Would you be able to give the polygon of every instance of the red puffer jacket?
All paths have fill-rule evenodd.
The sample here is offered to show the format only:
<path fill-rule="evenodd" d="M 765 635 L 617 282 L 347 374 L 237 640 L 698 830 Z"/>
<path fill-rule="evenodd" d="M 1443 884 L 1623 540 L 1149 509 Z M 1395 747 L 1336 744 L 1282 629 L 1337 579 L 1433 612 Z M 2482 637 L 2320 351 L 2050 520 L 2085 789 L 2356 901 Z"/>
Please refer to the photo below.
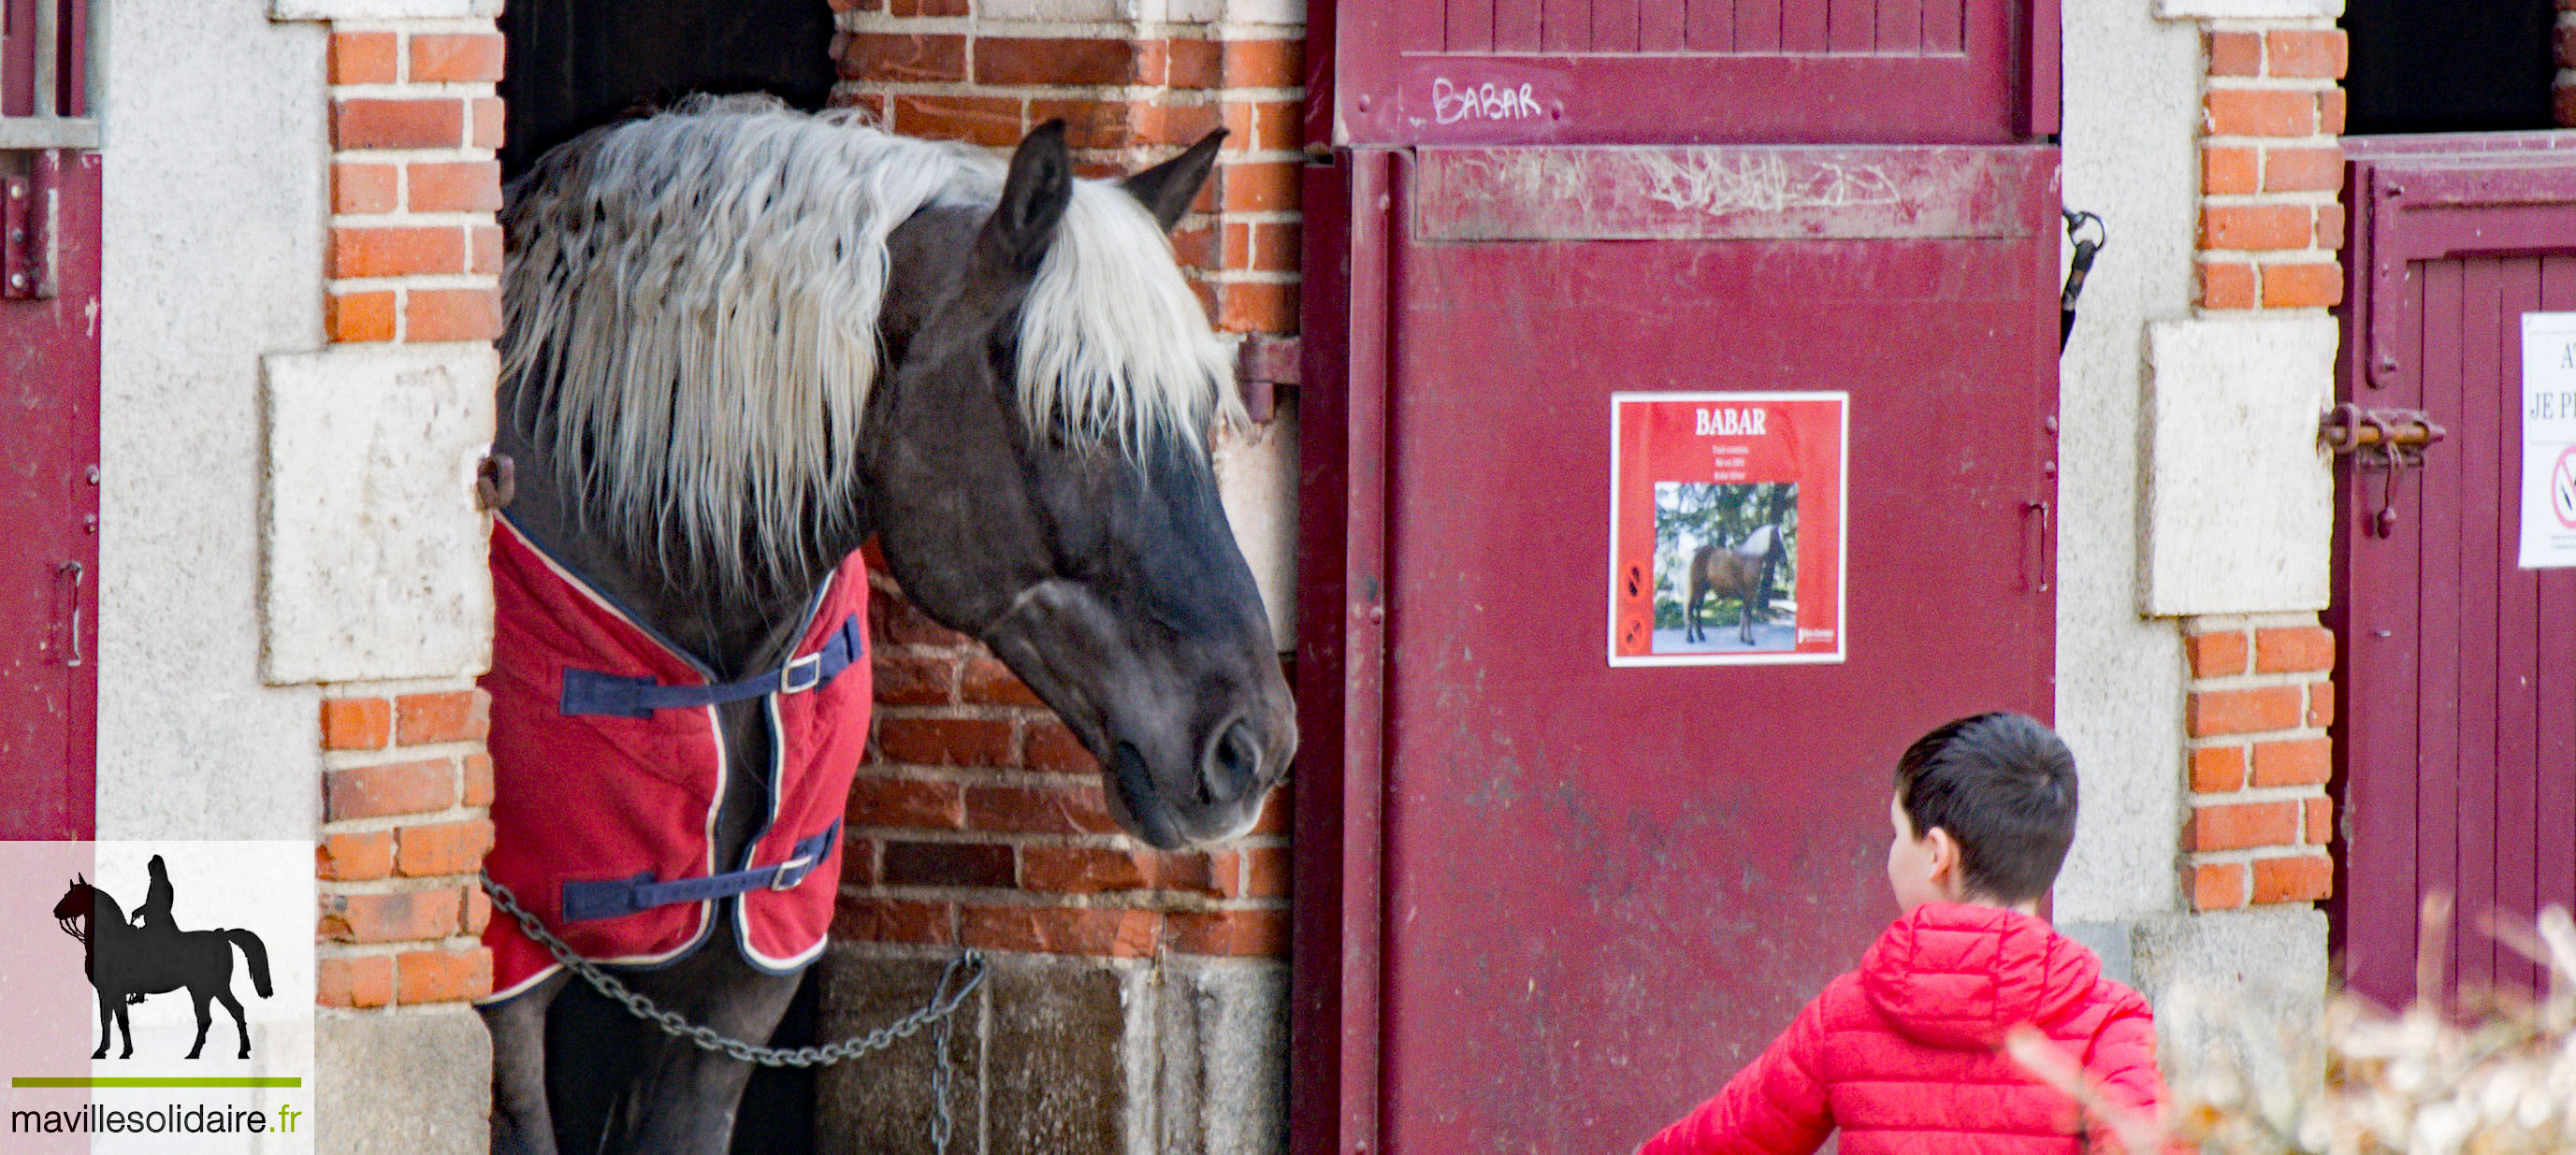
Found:
<path fill-rule="evenodd" d="M 2101 976 L 2097 957 L 2035 917 L 1993 907 L 1929 903 L 1895 922 L 1866 954 L 1859 969 L 1836 978 L 1771 1046 L 1711 1099 L 1644 1145 L 1639 1155 L 1812 1152 L 1838 1128 L 1842 1155 L 1929 1155 L 1936 1152 L 2054 1153 L 2119 1149 L 2100 1120 L 2081 1120 L 2073 1099 L 2038 1082 L 1999 1046 L 2010 1027 L 2029 1022 L 2078 1061 L 2110 1102 L 2126 1104 L 2150 1120 L 2162 1096 L 2150 1009 L 2136 992 Z"/>

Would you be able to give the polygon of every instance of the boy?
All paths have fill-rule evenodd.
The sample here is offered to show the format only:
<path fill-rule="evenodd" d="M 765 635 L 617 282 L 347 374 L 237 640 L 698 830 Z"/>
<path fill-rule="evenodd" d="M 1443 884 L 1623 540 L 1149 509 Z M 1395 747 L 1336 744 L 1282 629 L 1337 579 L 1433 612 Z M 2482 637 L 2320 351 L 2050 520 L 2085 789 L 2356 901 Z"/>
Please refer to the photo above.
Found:
<path fill-rule="evenodd" d="M 2081 1119 L 2071 1098 L 2041 1083 L 2000 1047 L 2010 1029 L 2028 1023 L 2075 1060 L 2107 1100 L 2152 1123 L 2161 1095 L 2149 1006 L 2133 990 L 2102 977 L 2096 956 L 2036 918 L 2036 906 L 2060 869 L 2076 828 L 2077 782 L 2072 756 L 2053 732 L 2022 714 L 1992 713 L 1950 721 L 1907 748 L 1895 768 L 1887 878 L 1904 913 L 1866 953 L 1859 969 L 1832 980 L 1772 1045 L 1713 1098 L 1645 1144 L 1639 1155 L 1812 1152 L 1839 1128 L 1842 1155 L 1950 1152 L 2066 1152 L 2118 1150 L 2105 1120 Z"/>

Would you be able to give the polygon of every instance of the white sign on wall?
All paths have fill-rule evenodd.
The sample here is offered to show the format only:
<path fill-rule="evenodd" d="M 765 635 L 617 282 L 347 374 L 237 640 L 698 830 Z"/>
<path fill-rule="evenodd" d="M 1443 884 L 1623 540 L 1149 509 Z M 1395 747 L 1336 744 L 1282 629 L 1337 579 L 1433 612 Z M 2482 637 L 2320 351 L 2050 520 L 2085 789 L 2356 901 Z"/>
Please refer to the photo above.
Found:
<path fill-rule="evenodd" d="M 2521 524 L 2519 566 L 2526 569 L 2576 567 L 2576 313 L 2532 313 L 2521 314 L 2523 353 Z"/>

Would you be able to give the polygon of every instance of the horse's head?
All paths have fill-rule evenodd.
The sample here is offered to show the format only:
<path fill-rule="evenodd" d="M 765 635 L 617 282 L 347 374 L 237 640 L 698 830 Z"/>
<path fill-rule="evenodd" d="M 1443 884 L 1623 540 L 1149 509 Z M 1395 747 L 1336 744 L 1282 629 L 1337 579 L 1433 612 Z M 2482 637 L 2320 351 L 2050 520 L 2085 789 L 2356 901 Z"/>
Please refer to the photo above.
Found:
<path fill-rule="evenodd" d="M 1119 185 L 1075 180 L 1060 124 L 1048 124 L 1020 144 L 992 204 L 932 206 L 895 233 L 884 329 L 898 362 L 871 402 L 864 456 L 869 510 L 889 566 L 916 603 L 941 622 L 981 639 L 1055 709 L 1106 768 L 1113 814 L 1136 836 L 1164 850 L 1230 836 L 1248 828 L 1296 748 L 1293 705 L 1260 598 L 1220 505 L 1206 437 L 1233 401 L 1223 351 L 1172 258 L 1164 232 L 1186 211 L 1213 163 L 1219 134 Z"/>
<path fill-rule="evenodd" d="M 97 892 L 83 878 L 77 877 L 68 884 L 66 893 L 53 909 L 52 913 L 61 929 L 75 937 L 83 937 L 83 924 L 93 920 Z"/>

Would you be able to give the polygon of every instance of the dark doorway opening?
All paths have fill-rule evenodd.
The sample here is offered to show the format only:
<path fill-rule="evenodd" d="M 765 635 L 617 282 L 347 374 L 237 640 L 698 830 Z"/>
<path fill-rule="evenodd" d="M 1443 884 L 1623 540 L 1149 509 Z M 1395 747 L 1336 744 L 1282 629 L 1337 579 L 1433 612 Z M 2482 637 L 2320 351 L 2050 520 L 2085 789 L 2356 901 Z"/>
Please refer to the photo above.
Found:
<path fill-rule="evenodd" d="M 505 181 L 514 177 L 547 150 L 589 128 L 688 93 L 766 91 L 808 110 L 823 106 L 837 77 L 831 54 L 833 15 L 824 0 L 511 0 L 499 22 L 507 38 L 506 74 L 498 89 L 507 109 L 508 133 L 500 157 Z"/>
<path fill-rule="evenodd" d="M 2350 37 L 2348 133 L 2354 135 L 2535 130 L 2556 127 L 2553 101 L 2555 4 L 2550 0 L 2351 0 L 2340 23 Z"/>

